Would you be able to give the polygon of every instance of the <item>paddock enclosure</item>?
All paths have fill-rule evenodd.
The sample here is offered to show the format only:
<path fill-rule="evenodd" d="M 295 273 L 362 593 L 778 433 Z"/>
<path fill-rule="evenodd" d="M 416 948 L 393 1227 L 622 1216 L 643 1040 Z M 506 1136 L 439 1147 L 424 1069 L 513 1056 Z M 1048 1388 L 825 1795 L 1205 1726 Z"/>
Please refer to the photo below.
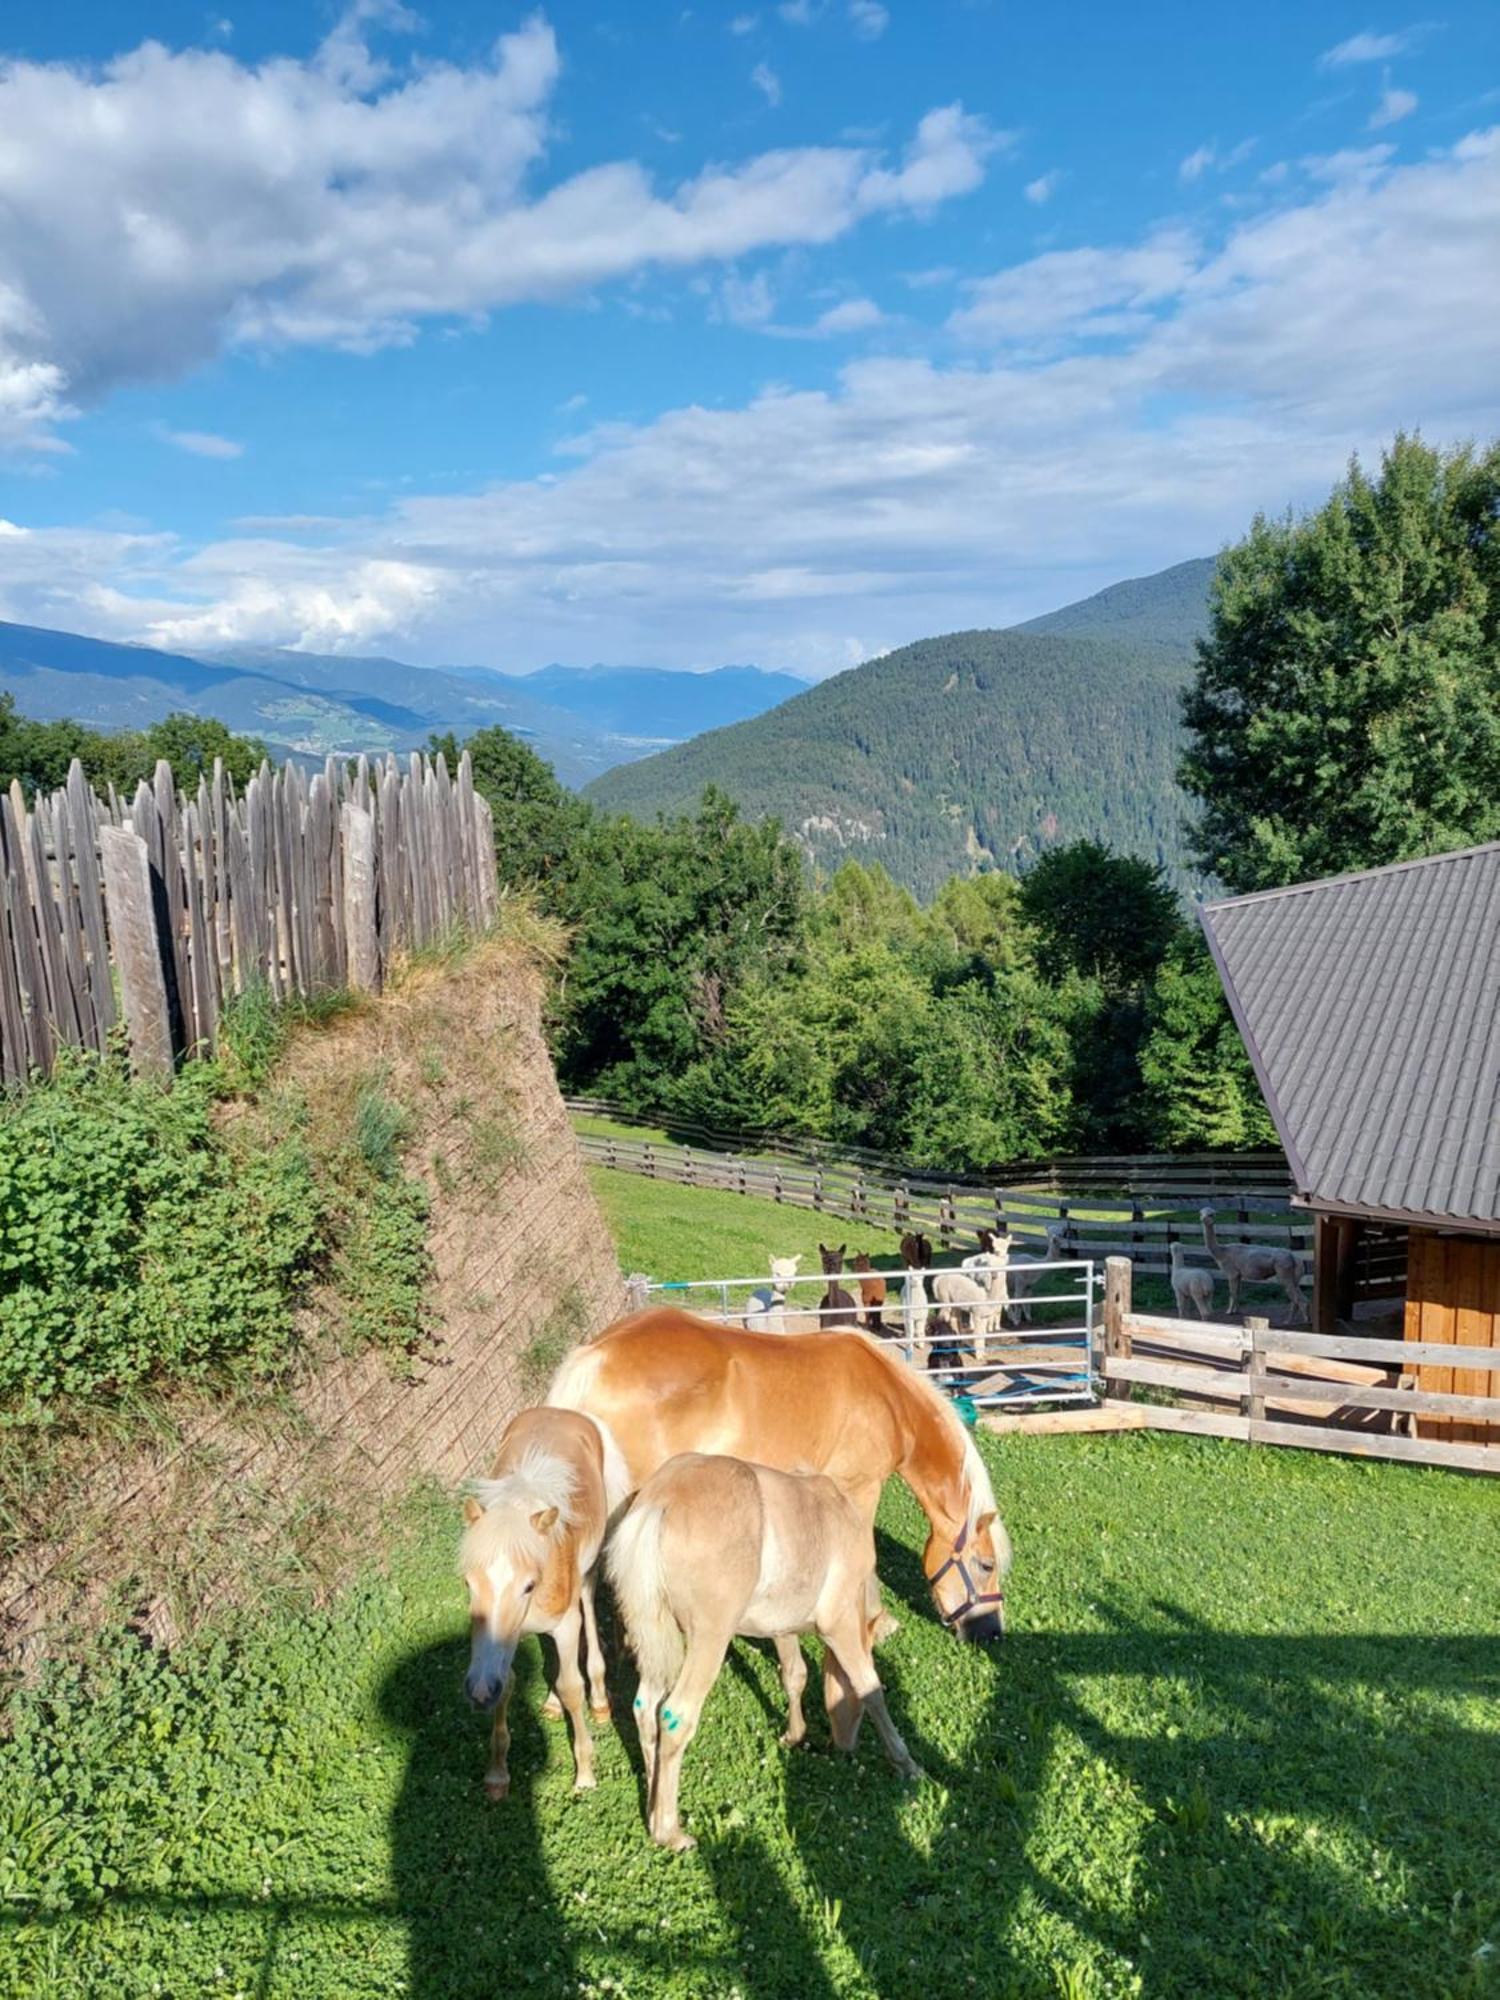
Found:
<path fill-rule="evenodd" d="M 980 1409 L 1093 1405 L 1100 1387 L 1099 1275 L 1092 1260 L 1054 1262 L 1031 1267 L 1049 1283 L 1047 1292 L 1033 1291 L 1021 1299 L 1032 1323 L 1015 1326 L 998 1324 L 978 1335 L 955 1334 L 934 1325 L 939 1308 L 927 1304 L 924 1331 L 915 1335 L 906 1328 L 905 1287 L 920 1278 L 930 1295 L 932 1278 L 951 1274 L 951 1266 L 912 1271 L 880 1271 L 888 1292 L 881 1314 L 881 1336 L 899 1348 L 908 1363 Z M 731 1324 L 759 1323 L 755 1296 L 768 1290 L 765 1277 L 668 1281 L 626 1280 L 633 1310 L 653 1300 Z M 849 1269 L 831 1278 L 821 1273 L 798 1277 L 790 1284 L 779 1330 L 798 1333 L 868 1322 L 857 1302 L 859 1272 Z M 855 1310 L 819 1303 L 830 1282 L 855 1291 Z"/>
<path fill-rule="evenodd" d="M 1052 1231 L 1073 1260 L 1127 1254 L 1143 1271 L 1166 1272 L 1171 1243 L 1182 1242 L 1206 1263 L 1199 1210 L 1213 1205 L 1224 1242 L 1266 1242 L 1295 1251 L 1306 1273 L 1312 1270 L 1312 1220 L 1292 1208 L 1287 1162 L 1277 1153 L 1097 1157 L 1014 1162 L 991 1177 L 936 1174 L 864 1150 L 755 1134 L 723 1134 L 682 1120 L 663 1120 L 639 1133 L 634 1117 L 601 1099 L 568 1097 L 584 1158 L 596 1166 L 691 1187 L 721 1189 L 895 1232 L 921 1228 L 943 1249 L 972 1244 L 980 1226 L 1010 1233 L 1023 1254 L 1041 1254 Z"/>

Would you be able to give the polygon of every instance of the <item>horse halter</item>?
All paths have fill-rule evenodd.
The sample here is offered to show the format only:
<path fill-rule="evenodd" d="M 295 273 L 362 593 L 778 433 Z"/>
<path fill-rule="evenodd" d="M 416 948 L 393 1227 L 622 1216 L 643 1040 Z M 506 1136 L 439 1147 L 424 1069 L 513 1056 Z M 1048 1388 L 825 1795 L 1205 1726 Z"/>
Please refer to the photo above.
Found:
<path fill-rule="evenodd" d="M 991 1607 L 998 1607 L 1003 1619 L 1004 1591 L 981 1592 L 977 1590 L 963 1555 L 969 1536 L 969 1525 L 966 1521 L 949 1556 L 929 1579 L 929 1585 L 933 1590 L 950 1569 L 956 1570 L 964 1588 L 965 1597 L 956 1609 L 947 1612 L 940 1603 L 934 1604 L 940 1621 L 945 1628 L 952 1630 L 976 1612 Z"/>

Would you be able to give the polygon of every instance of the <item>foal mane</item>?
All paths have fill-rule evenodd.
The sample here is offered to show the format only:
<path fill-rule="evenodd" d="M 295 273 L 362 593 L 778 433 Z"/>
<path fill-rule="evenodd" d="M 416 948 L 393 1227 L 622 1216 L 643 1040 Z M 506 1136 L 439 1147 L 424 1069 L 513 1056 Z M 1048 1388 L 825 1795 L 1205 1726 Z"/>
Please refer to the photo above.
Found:
<path fill-rule="evenodd" d="M 473 1481 L 468 1489 L 484 1512 L 466 1531 L 460 1544 L 459 1566 L 462 1571 L 484 1568 L 501 1553 L 538 1560 L 545 1554 L 549 1538 L 539 1534 L 532 1523 L 532 1515 L 556 1508 L 557 1520 L 550 1539 L 555 1540 L 571 1524 L 576 1485 L 574 1469 L 556 1454 L 537 1444 L 528 1445 L 517 1464 L 498 1477 Z"/>

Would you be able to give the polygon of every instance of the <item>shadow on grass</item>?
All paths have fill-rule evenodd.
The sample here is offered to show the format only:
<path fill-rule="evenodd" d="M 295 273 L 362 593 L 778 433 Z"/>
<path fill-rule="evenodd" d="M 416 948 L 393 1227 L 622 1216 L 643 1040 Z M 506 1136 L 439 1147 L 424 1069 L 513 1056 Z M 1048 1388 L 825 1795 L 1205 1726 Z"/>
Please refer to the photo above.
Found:
<path fill-rule="evenodd" d="M 516 1660 L 517 1683 L 510 1708 L 512 1790 L 507 1800 L 492 1805 L 482 1793 L 486 1722 L 462 1699 L 461 1684 L 468 1657 L 467 1633 L 406 1655 L 389 1674 L 381 1689 L 382 1712 L 408 1739 L 404 1777 L 389 1823 L 395 1899 L 407 1926 L 409 1995 L 415 2000 L 455 2000 L 505 1991 L 555 1995 L 573 1993 L 578 1980 L 568 1930 L 556 1907 L 542 1853 L 535 1787 L 548 1760 L 538 1709 L 543 1693 L 537 1648 L 523 1645 Z"/>
<path fill-rule="evenodd" d="M 1103 1631 L 1019 1634 L 964 1661 L 989 1682 L 980 1720 L 935 1789 L 913 1800 L 863 1737 L 854 1773 L 825 1757 L 793 1761 L 788 1807 L 799 1853 L 873 1990 L 885 1996 L 1057 1995 L 1062 1964 L 1134 1969 L 1145 1993 L 1474 1994 L 1500 1991 L 1484 1981 L 1500 1916 L 1500 1883 L 1491 1864 L 1500 1792 L 1500 1741 L 1451 1713 L 1451 1703 L 1500 1701 L 1500 1650 L 1491 1639 L 1232 1633 L 1202 1627 L 1177 1607 L 1156 1602 L 1146 1613 L 1106 1606 Z M 915 1620 L 930 1618 L 929 1598 L 915 1552 L 881 1534 L 879 1572 Z M 899 1727 L 912 1720 L 897 1687 L 887 1688 Z M 940 1673 L 925 1685 L 924 1706 L 942 1703 Z"/>

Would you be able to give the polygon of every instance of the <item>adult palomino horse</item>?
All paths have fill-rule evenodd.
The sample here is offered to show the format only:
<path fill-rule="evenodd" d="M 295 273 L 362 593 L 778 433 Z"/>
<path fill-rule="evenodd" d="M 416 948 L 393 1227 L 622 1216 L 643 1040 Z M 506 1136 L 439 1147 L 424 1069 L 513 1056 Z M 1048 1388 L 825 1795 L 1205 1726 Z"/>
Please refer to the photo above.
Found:
<path fill-rule="evenodd" d="M 681 1762 L 735 1635 L 775 1639 L 790 1710 L 784 1744 L 791 1748 L 806 1735 L 801 1702 L 807 1671 L 796 1634 L 815 1629 L 824 1641 L 824 1694 L 836 1744 L 852 1752 L 863 1714 L 868 1710 L 892 1762 L 904 1778 L 921 1776 L 889 1715 L 872 1658 L 867 1596 L 875 1571 L 872 1525 L 832 1480 L 818 1475 L 797 1476 L 729 1457 L 687 1453 L 672 1458 L 645 1482 L 611 1540 L 607 1566 L 641 1678 L 635 1709 L 646 1775 L 650 1832 L 659 1843 L 679 1851 L 696 1844 L 679 1824 L 678 1793 Z"/>
<path fill-rule="evenodd" d="M 848 1493 L 863 1518 L 872 1523 L 881 1489 L 889 1476 L 900 1473 L 930 1520 L 923 1565 L 941 1621 L 965 1639 L 999 1639 L 1003 1630 L 1003 1583 L 1012 1555 L 983 1461 L 951 1405 L 891 1350 L 852 1330 L 808 1335 L 768 1335 L 717 1324 L 674 1309 L 653 1309 L 627 1317 L 567 1357 L 550 1387 L 547 1403 L 591 1416 L 623 1462 L 625 1483 L 609 1492 L 611 1511 L 670 1458 L 685 1450 L 724 1454 L 785 1471 L 828 1474 Z"/>
<path fill-rule="evenodd" d="M 488 1479 L 478 1482 L 463 1506 L 466 1529 L 457 1559 L 471 1598 L 471 1658 L 464 1688 L 473 1702 L 495 1712 L 485 1790 L 492 1799 L 504 1798 L 509 1788 L 507 1714 L 513 1686 L 513 1660 L 520 1637 L 527 1632 L 552 1633 L 558 1652 L 557 1695 L 571 1722 L 577 1789 L 594 1786 L 593 1749 L 583 1712 L 580 1638 L 586 1642 L 590 1701 L 596 1718 L 608 1719 L 609 1706 L 594 1608 L 594 1576 L 607 1522 L 606 1483 L 610 1470 L 609 1451 L 596 1425 L 574 1412 L 543 1408 L 521 1412 L 506 1429 Z"/>

